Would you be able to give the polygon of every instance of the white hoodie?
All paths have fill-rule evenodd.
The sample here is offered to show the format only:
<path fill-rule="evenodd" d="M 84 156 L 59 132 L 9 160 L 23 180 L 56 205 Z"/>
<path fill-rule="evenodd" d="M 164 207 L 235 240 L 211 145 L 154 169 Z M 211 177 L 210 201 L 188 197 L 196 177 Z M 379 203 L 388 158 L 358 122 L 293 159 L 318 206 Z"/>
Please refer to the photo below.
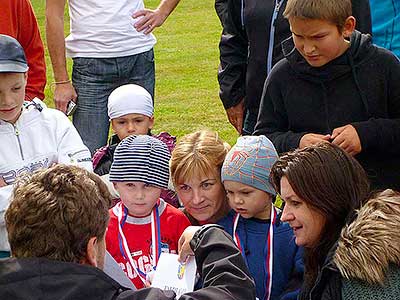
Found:
<path fill-rule="evenodd" d="M 67 117 L 60 111 L 53 109 L 47 108 L 45 104 L 36 98 L 31 102 L 24 103 L 24 108 L 18 120 L 13 124 L 0 120 L 0 175 L 8 185 L 5 187 L 0 188 L 0 251 L 9 251 L 9 247 L 8 242 L 4 219 L 4 213 L 9 203 L 12 192 L 14 182 L 21 173 L 34 171 L 41 168 L 47 168 L 55 163 L 72 164 L 78 165 L 88 170 L 92 171 L 91 155 L 75 128 Z"/>

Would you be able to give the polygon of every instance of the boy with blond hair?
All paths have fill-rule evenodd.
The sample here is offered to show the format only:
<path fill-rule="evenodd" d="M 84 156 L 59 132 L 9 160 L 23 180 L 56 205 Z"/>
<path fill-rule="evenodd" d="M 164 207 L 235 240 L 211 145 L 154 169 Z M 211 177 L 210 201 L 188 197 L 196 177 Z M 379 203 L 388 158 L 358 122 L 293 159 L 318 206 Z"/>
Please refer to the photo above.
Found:
<path fill-rule="evenodd" d="M 0 35 L 0 139 L 1 143 L 0 150 L 0 258 L 9 255 L 9 247 L 3 215 L 12 194 L 13 184 L 22 173 L 30 173 L 38 169 L 47 168 L 57 163 L 70 164 L 75 164 L 92 170 L 90 152 L 84 144 L 75 128 L 66 116 L 59 111 L 48 108 L 43 102 L 36 98 L 29 102 L 24 102 L 27 79 L 29 69 L 23 48 L 16 39 L 6 35 Z"/>
<path fill-rule="evenodd" d="M 389 51 L 378 47 L 372 44 L 371 37 L 354 30 L 356 21 L 352 14 L 350 0 L 325 1 L 321 0 L 289 0 L 284 13 L 290 24 L 292 37 L 282 44 L 285 57 L 273 69 L 265 84 L 255 134 L 264 134 L 271 139 L 279 153 L 316 144 L 321 141 L 329 142 L 337 145 L 355 157 L 367 172 L 374 188 L 400 188 L 399 172 L 400 130 L 400 61 Z"/>

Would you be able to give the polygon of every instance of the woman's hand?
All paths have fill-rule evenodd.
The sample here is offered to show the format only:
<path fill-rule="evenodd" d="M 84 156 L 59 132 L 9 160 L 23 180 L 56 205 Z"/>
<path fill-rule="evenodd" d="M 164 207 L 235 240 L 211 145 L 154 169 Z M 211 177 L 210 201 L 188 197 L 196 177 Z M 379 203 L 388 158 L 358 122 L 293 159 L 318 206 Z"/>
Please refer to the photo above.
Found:
<path fill-rule="evenodd" d="M 190 226 L 185 229 L 180 238 L 178 242 L 178 249 L 179 259 L 178 257 L 179 262 L 184 263 L 187 261 L 188 257 L 194 255 L 193 251 L 190 246 L 190 242 L 192 239 L 194 235 L 201 227 L 202 226 Z"/>

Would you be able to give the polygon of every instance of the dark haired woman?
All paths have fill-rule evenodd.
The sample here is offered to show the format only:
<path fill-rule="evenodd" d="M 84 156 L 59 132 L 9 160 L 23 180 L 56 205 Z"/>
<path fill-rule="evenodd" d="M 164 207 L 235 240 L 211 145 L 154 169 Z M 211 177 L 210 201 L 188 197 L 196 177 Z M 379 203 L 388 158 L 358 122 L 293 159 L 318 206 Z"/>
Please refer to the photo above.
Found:
<path fill-rule="evenodd" d="M 282 156 L 276 163 L 271 172 L 272 181 L 285 203 L 281 220 L 288 222 L 294 231 L 296 244 L 305 248 L 305 280 L 299 299 L 382 299 L 376 291 L 385 291 L 385 299 L 400 299 L 400 234 L 395 232 L 400 226 L 400 217 L 396 215 L 400 208 L 400 196 L 392 205 L 398 209 L 388 209 L 383 200 L 373 205 L 369 201 L 363 206 L 369 195 L 369 185 L 365 172 L 356 160 L 335 145 L 327 143 L 317 145 L 294 151 Z M 369 234 L 363 236 L 364 230 L 359 227 L 368 224 L 370 229 Z M 375 216 L 371 218 L 371 213 L 362 213 L 366 210 L 371 211 L 371 204 L 375 209 Z M 370 269 L 373 262 L 380 267 Z M 392 273 L 398 276 L 393 279 Z M 387 285 L 393 289 L 385 288 Z M 388 223 L 389 218 L 393 223 Z"/>

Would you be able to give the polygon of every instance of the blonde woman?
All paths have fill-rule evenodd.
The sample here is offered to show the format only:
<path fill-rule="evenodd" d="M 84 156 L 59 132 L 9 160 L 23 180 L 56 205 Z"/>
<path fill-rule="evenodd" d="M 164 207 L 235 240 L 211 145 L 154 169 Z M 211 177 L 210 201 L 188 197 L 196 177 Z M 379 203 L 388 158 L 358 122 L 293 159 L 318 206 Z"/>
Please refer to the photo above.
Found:
<path fill-rule="evenodd" d="M 171 169 L 171 177 L 180 201 L 183 204 L 185 213 L 193 225 L 197 225 L 211 223 L 215 223 L 229 212 L 230 208 L 227 200 L 225 191 L 220 178 L 220 171 L 226 155 L 231 147 L 219 137 L 217 132 L 206 130 L 201 130 L 185 136 L 179 141 L 172 153 L 170 171 Z"/>

